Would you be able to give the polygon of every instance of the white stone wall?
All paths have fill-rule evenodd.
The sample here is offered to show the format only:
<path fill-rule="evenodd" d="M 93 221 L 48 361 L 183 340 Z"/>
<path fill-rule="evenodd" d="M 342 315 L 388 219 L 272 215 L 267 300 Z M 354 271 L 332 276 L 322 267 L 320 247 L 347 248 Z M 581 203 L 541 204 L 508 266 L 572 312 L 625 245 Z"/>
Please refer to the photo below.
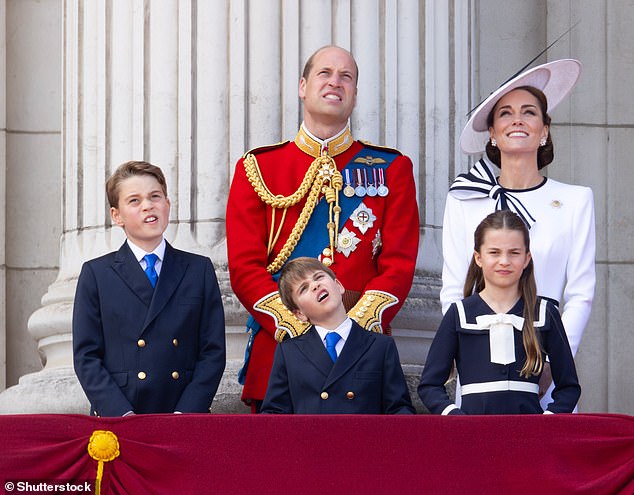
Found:
<path fill-rule="evenodd" d="M 173 205 L 168 237 L 176 246 L 208 254 L 216 265 L 225 298 L 229 368 L 222 389 L 228 399 L 239 392 L 234 376 L 244 350 L 243 312 L 228 287 L 223 211 L 235 161 L 249 148 L 292 138 L 302 118 L 296 84 L 305 58 L 318 47 L 332 42 L 352 49 L 360 66 L 359 96 L 351 127 L 357 137 L 400 148 L 414 160 L 421 220 L 421 243 L 413 292 L 394 324 L 403 363 L 420 366 L 440 317 L 438 298 L 443 202 L 452 178 L 469 167 L 455 144 L 469 109 L 577 20 L 581 23 L 539 61 L 570 56 L 581 59 L 586 69 L 571 98 L 553 113 L 557 155 L 547 174 L 561 180 L 593 187 L 597 214 L 597 292 L 592 318 L 577 357 L 584 390 L 580 410 L 634 413 L 634 386 L 625 373 L 634 347 L 634 334 L 626 330 L 633 315 L 632 257 L 628 242 L 632 235 L 631 154 L 634 111 L 631 94 L 634 71 L 631 29 L 634 13 L 632 1 L 482 0 L 440 2 L 435 0 L 257 0 L 0 0 L 0 20 L 6 16 L 6 32 L 0 31 L 0 85 L 6 85 L 6 103 L 0 96 L 0 151 L 0 173 L 0 200 L 6 200 L 5 216 L 0 219 L 0 310 L 7 329 L 0 325 L 0 361 L 6 348 L 7 364 L 0 368 L 8 386 L 22 383 L 0 395 L 0 407 L 23 397 L 55 412 L 84 410 L 70 368 L 70 319 L 74 286 L 82 261 L 118 247 L 123 237 L 119 230 L 110 228 L 103 181 L 121 161 L 145 158 L 165 169 Z M 52 404 L 41 398 L 50 391 L 31 395 L 26 390 L 52 383 L 76 398 Z M 48 361 L 42 373 L 24 376 L 41 368 L 37 345 Z"/>
<path fill-rule="evenodd" d="M 6 186 L 6 201 L 4 205 L 6 232 L 1 248 L 6 258 L 6 296 L 0 299 L 6 324 L 7 384 L 12 385 L 25 373 L 39 370 L 42 366 L 33 337 L 27 331 L 27 319 L 39 307 L 47 286 L 56 278 L 59 262 L 60 214 L 62 209 L 61 190 L 61 144 L 60 139 L 62 42 L 60 1 L 9 0 L 1 2 L 5 30 L 2 46 L 6 51 L 6 67 L 3 58 L 4 76 L 0 82 L 0 94 L 7 95 L 0 113 L 6 133 L 6 147 L 3 139 L 1 161 L 7 165 L 1 177 L 2 189 Z"/>

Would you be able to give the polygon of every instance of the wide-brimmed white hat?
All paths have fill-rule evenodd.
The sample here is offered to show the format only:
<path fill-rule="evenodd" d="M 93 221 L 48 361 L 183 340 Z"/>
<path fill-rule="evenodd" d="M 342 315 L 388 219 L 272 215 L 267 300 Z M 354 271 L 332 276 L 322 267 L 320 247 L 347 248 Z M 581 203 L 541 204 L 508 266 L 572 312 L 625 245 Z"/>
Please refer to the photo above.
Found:
<path fill-rule="evenodd" d="M 549 113 L 559 104 L 575 85 L 579 77 L 581 69 L 581 63 L 575 59 L 560 59 L 532 68 L 514 77 L 502 85 L 484 100 L 471 115 L 460 136 L 460 145 L 463 152 L 467 154 L 475 154 L 484 152 L 489 136 L 487 121 L 488 115 L 500 99 L 506 94 L 512 90 L 522 86 L 532 86 L 542 91 L 547 99 Z"/>

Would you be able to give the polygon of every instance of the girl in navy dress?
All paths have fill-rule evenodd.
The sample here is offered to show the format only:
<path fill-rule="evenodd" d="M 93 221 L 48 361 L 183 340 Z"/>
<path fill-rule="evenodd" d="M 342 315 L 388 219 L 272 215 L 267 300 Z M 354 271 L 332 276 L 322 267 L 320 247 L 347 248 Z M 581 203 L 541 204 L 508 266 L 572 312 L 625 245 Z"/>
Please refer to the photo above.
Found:
<path fill-rule="evenodd" d="M 581 394 L 573 358 L 558 309 L 550 300 L 537 297 L 527 227 L 518 215 L 506 209 L 489 214 L 478 226 L 474 235 L 474 252 L 464 286 L 464 299 L 452 304 L 444 316 L 430 349 L 418 389 L 421 400 L 433 414 L 486 414 L 571 413 Z M 555 388 L 552 395 L 553 401 L 544 412 L 540 406 L 538 394 L 538 384 L 546 359 L 550 362 Z M 460 409 L 450 399 L 444 386 L 450 375 L 455 360 L 462 387 L 462 400 Z"/>

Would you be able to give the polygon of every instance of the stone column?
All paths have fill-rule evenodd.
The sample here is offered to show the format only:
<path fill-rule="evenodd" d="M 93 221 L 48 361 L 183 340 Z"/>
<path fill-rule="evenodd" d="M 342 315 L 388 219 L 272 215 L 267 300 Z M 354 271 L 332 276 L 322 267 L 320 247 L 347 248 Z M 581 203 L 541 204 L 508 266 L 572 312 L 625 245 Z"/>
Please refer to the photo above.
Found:
<path fill-rule="evenodd" d="M 3 276 L 6 256 L 6 300 L 2 281 L 2 317 L 7 326 L 6 341 L 1 337 L 0 348 L 7 347 L 7 382 L 12 384 L 19 375 L 41 368 L 40 360 L 26 327 L 27 318 L 39 304 L 43 289 L 54 279 L 57 272 L 60 216 L 60 161 L 61 61 L 60 2 L 56 0 L 37 2 L 29 0 L 21 2 L 1 2 L 3 29 L 2 67 L 3 71 L 2 86 L 3 103 L 1 113 L 7 124 L 2 125 L 2 157 L 3 225 L 2 230 Z M 31 375 L 22 376 L 20 386 L 8 390 L 0 395 L 0 412 L 29 412 L 40 399 L 39 393 L 30 394 L 24 384 L 30 380 Z M 51 363 L 57 361 L 57 353 L 53 350 L 48 358 Z M 42 344 L 55 347 L 53 335 Z M 5 218 L 8 235 L 4 236 Z"/>
<path fill-rule="evenodd" d="M 64 59 L 63 181 L 62 186 L 63 211 L 59 274 L 42 299 L 42 307 L 31 315 L 28 328 L 45 360 L 43 370 L 22 377 L 19 384 L 0 394 L 0 413 L 44 412 L 65 413 L 88 413 L 89 405 L 72 369 L 71 320 L 75 286 L 82 262 L 118 248 L 124 238 L 123 231 L 111 225 L 104 188 L 105 180 L 120 163 L 132 159 L 145 159 L 160 166 L 165 172 L 172 204 L 171 218 L 166 237 L 177 247 L 210 256 L 215 264 L 230 322 L 233 314 L 242 311 L 232 299 L 228 281 L 224 227 L 224 212 L 229 181 L 228 97 L 229 87 L 227 52 L 219 48 L 227 45 L 229 25 L 217 21 L 228 16 L 229 2 L 142 1 L 104 2 L 68 0 L 63 9 Z M 238 384 L 233 385 L 246 340 L 240 332 L 237 343 L 229 343 L 228 383 L 221 386 L 217 406 L 223 413 L 242 405 L 236 403 Z"/>
<path fill-rule="evenodd" d="M 7 74 L 6 67 L 6 44 L 1 44 L 0 49 L 0 167 L 0 203 L 6 204 L 6 185 L 5 181 L 7 165 L 6 162 L 6 87 L 5 83 Z M 6 240 L 6 215 L 0 218 L 0 314 L 6 315 L 6 254 L 5 250 Z M 0 363 L 6 363 L 7 346 L 6 317 L 0 327 Z M 6 13 L 5 4 L 3 1 L 0 5 L 0 39 L 6 38 Z M 6 388 L 6 366 L 0 366 L 0 389 Z"/>

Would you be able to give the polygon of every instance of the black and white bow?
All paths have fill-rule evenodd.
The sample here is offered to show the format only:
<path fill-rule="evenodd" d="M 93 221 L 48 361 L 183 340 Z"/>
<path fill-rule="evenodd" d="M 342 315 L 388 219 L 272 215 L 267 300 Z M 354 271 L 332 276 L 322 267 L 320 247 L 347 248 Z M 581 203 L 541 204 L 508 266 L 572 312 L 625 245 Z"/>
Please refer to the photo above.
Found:
<path fill-rule="evenodd" d="M 454 181 L 449 190 L 450 194 L 460 200 L 476 199 L 488 196 L 495 201 L 495 210 L 510 210 L 516 213 L 525 222 L 529 229 L 537 221 L 524 206 L 519 199 L 499 184 L 492 170 L 482 158 L 465 174 L 460 174 Z"/>

